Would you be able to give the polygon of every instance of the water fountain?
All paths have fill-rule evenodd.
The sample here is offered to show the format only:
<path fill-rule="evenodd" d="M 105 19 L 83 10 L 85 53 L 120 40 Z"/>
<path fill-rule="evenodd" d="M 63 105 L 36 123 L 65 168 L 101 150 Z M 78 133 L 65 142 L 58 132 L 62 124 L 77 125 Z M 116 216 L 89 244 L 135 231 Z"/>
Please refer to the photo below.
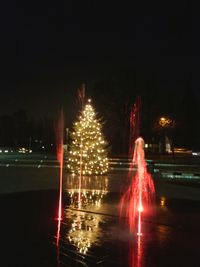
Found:
<path fill-rule="evenodd" d="M 144 146 L 144 140 L 140 137 L 135 140 L 135 146 L 132 160 L 131 167 L 129 171 L 129 176 L 131 173 L 132 166 L 136 166 L 136 173 L 132 175 L 131 179 L 131 183 L 128 188 L 126 192 L 122 196 L 120 202 L 120 218 L 125 217 L 127 221 L 129 228 L 130 234 L 134 234 L 137 233 L 138 238 L 136 243 L 137 249 L 135 249 L 134 240 L 130 240 L 130 266 L 135 266 L 135 259 L 134 254 L 137 250 L 136 266 L 141 267 L 142 243 L 141 236 L 143 235 L 142 226 L 142 218 L 147 214 L 149 215 L 152 209 L 152 205 L 154 202 L 154 195 L 155 191 L 152 176 L 147 172 L 147 168 L 145 159 Z"/>
<path fill-rule="evenodd" d="M 134 150 L 134 144 L 135 140 L 139 137 L 140 127 L 140 114 L 141 98 L 138 96 L 136 99 L 134 106 L 132 107 L 130 111 L 129 124 L 130 129 L 129 138 L 129 156 L 132 157 Z"/>
<path fill-rule="evenodd" d="M 136 223 L 137 223 L 137 234 L 142 235 L 141 223 L 141 219 L 143 212 L 147 211 L 150 207 L 153 202 L 154 198 L 154 184 L 151 175 L 147 171 L 144 149 L 144 140 L 140 137 L 135 140 L 135 147 L 132 161 L 132 165 L 137 167 L 136 173 L 132 176 L 132 180 L 130 185 L 127 190 L 122 197 L 120 203 L 120 214 L 121 216 L 125 215 L 128 219 L 128 221 L 130 232 L 134 232 Z"/>
<path fill-rule="evenodd" d="M 57 124 L 56 131 L 56 137 L 57 159 L 59 163 L 59 198 L 58 211 L 58 215 L 57 219 L 58 221 L 57 232 L 56 241 L 57 247 L 59 247 L 60 229 L 62 217 L 62 192 L 63 174 L 63 160 L 64 154 L 63 143 L 64 135 L 63 137 L 64 131 L 64 117 L 63 110 L 61 110 L 60 116 Z M 59 256 L 59 253 L 58 254 Z"/>

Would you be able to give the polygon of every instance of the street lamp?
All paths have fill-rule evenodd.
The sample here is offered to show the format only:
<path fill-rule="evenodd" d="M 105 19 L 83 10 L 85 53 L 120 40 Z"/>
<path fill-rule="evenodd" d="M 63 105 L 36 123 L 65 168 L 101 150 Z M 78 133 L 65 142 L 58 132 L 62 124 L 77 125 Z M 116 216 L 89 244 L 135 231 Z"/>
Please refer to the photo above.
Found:
<path fill-rule="evenodd" d="M 160 130 L 162 140 L 160 144 L 161 145 L 161 149 L 165 154 L 165 152 L 170 153 L 172 152 L 172 145 L 170 140 L 169 139 L 168 135 L 170 130 L 174 127 L 175 123 L 174 121 L 167 116 L 163 116 L 159 118 L 157 122 L 158 128 L 156 129 Z"/>
<path fill-rule="evenodd" d="M 164 128 L 166 128 L 171 127 L 172 121 L 170 118 L 166 117 L 161 117 L 159 120 L 159 125 Z"/>

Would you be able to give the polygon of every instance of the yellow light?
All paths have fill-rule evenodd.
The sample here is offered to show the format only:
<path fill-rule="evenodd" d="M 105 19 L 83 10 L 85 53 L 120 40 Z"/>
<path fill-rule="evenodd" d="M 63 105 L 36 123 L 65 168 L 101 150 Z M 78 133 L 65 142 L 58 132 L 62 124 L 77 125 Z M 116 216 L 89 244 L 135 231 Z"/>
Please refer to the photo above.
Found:
<path fill-rule="evenodd" d="M 160 201 L 160 205 L 163 206 L 165 206 L 166 198 L 165 197 L 161 197 Z"/>
<path fill-rule="evenodd" d="M 159 125 L 162 127 L 168 127 L 172 122 L 173 121 L 169 118 L 165 117 L 161 117 L 159 120 Z"/>

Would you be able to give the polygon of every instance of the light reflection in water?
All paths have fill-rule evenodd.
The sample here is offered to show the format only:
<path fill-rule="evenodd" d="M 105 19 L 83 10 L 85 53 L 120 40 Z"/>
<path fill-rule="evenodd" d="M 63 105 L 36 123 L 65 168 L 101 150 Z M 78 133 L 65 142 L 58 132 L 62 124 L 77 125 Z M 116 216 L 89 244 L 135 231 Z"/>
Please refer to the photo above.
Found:
<path fill-rule="evenodd" d="M 106 223 L 107 218 L 102 215 L 102 211 L 107 204 L 105 200 L 107 197 L 109 185 L 107 176 L 93 177 L 82 177 L 82 188 L 78 189 L 79 181 L 75 176 L 67 176 L 64 192 L 65 196 L 64 198 L 68 200 L 67 206 L 64 207 L 63 221 L 61 224 L 61 240 L 58 246 L 58 267 L 60 263 L 59 257 L 63 258 L 63 248 L 70 246 L 76 249 L 76 257 L 85 257 L 81 260 L 91 256 L 94 257 L 92 247 L 96 249 L 98 247 L 100 248 L 107 237 L 110 241 L 111 235 L 103 230 L 102 225 Z M 129 250 L 126 249 L 126 259 L 123 258 L 123 261 L 127 260 L 130 267 L 142 267 L 143 259 L 144 241 L 146 229 L 143 227 L 143 236 L 137 236 L 137 231 L 129 233 L 129 240 L 127 240 L 129 244 Z M 119 224 L 116 230 L 116 234 L 119 235 L 119 240 L 124 239 L 123 233 L 118 230 Z M 78 204 L 78 199 L 79 189 L 81 193 L 81 210 Z M 58 229 L 57 236 L 60 236 L 60 226 Z M 119 255 L 117 255 L 116 260 L 118 259 Z"/>
<path fill-rule="evenodd" d="M 59 243 L 60 239 L 60 232 L 61 224 L 61 220 L 58 220 L 57 231 L 56 239 L 57 253 L 57 267 L 60 267 L 60 241 Z"/>
<path fill-rule="evenodd" d="M 141 267 L 142 253 L 142 246 L 141 241 L 141 237 L 139 234 L 137 242 L 137 265 L 135 266 L 140 267 Z M 133 266 L 132 264 L 131 266 Z"/>
<path fill-rule="evenodd" d="M 88 208 L 92 206 L 96 211 L 97 207 L 101 206 L 103 198 L 108 192 L 108 180 L 107 176 L 97 176 L 93 177 L 89 176 L 84 176 L 82 177 L 81 188 L 78 186 L 80 185 L 79 181 L 79 177 L 72 176 L 68 176 L 66 188 L 67 186 L 67 193 L 70 198 L 70 207 L 81 209 L 82 208 Z"/>
<path fill-rule="evenodd" d="M 100 238 L 101 234 L 99 227 L 99 224 L 102 219 L 101 219 L 100 215 L 94 214 L 89 214 L 84 212 L 78 211 L 73 217 L 71 225 L 71 229 L 69 231 L 67 235 L 67 238 L 71 244 L 73 244 L 77 249 L 79 253 L 86 254 L 91 245 L 97 243 Z"/>
<path fill-rule="evenodd" d="M 70 176 L 67 180 L 67 188 L 66 193 L 70 199 L 70 203 L 65 212 L 66 216 L 72 220 L 71 225 L 66 237 L 69 242 L 75 246 L 79 253 L 83 254 L 87 253 L 92 244 L 97 244 L 101 236 L 101 232 L 99 228 L 99 223 L 103 220 L 101 215 L 97 213 L 103 202 L 104 197 L 108 192 L 108 180 L 107 176 L 95 176 L 97 177 L 83 176 L 81 183 L 81 188 L 79 187 L 80 183 L 79 178 L 81 177 Z M 73 209 L 70 215 L 69 213 L 69 209 Z M 78 209 L 75 212 L 74 209 Z"/>
<path fill-rule="evenodd" d="M 144 258 L 143 260 L 144 242 L 144 235 L 139 235 L 133 234 L 135 235 L 130 235 L 129 246 L 129 259 L 128 266 L 131 267 L 141 267 L 143 266 Z"/>

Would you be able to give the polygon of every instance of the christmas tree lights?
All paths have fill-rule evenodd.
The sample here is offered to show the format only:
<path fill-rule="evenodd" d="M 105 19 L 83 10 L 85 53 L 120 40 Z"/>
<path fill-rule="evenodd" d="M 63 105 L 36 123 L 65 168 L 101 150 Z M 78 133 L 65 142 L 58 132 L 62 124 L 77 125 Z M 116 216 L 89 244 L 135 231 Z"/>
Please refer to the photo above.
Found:
<path fill-rule="evenodd" d="M 75 122 L 73 127 L 73 131 L 71 135 L 71 139 L 72 141 L 70 147 L 68 161 L 68 167 L 71 172 L 75 174 L 90 175 L 101 175 L 107 173 L 108 169 L 107 146 L 107 142 L 105 141 L 101 131 L 102 131 L 102 123 L 96 118 L 96 114 L 94 109 L 91 104 L 90 99 L 85 106 L 77 122 Z"/>

